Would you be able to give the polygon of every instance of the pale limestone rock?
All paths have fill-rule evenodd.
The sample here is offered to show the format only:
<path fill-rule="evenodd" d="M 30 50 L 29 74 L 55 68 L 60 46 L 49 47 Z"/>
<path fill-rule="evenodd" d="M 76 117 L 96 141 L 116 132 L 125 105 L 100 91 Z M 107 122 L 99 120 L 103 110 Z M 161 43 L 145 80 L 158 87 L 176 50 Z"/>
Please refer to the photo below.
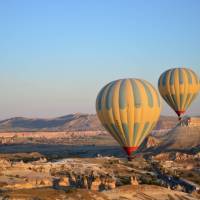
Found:
<path fill-rule="evenodd" d="M 175 190 L 179 191 L 183 191 L 184 190 L 182 186 L 178 184 L 175 188 Z"/>
<path fill-rule="evenodd" d="M 96 177 L 93 182 L 92 181 L 91 188 L 89 189 L 96 191 L 100 190 L 99 189 L 100 184 L 101 186 L 101 181 L 99 177 Z"/>
<path fill-rule="evenodd" d="M 83 188 L 89 189 L 88 188 L 88 180 L 86 176 L 83 176 Z"/>
<path fill-rule="evenodd" d="M 11 167 L 11 164 L 8 160 L 4 159 L 0 159 L 0 167 L 1 169 L 5 169 Z"/>
<path fill-rule="evenodd" d="M 50 178 L 42 178 L 40 182 L 40 185 L 45 186 L 52 186 L 53 184 L 52 179 Z"/>
<path fill-rule="evenodd" d="M 139 184 L 136 177 L 130 177 L 130 184 L 136 186 L 140 185 Z"/>
<path fill-rule="evenodd" d="M 76 184 L 76 179 L 74 175 L 72 173 L 69 178 L 70 184 L 70 185 L 75 186 Z"/>
<path fill-rule="evenodd" d="M 160 141 L 154 137 L 150 136 L 147 138 L 147 142 L 146 146 L 147 148 L 154 147 L 158 146 L 160 143 Z"/>
<path fill-rule="evenodd" d="M 108 189 L 115 189 L 116 187 L 116 181 L 113 179 L 111 179 L 107 181 L 107 185 Z"/>
<path fill-rule="evenodd" d="M 70 182 L 68 177 L 61 177 L 58 183 L 59 186 L 66 186 L 64 187 L 70 186 Z"/>

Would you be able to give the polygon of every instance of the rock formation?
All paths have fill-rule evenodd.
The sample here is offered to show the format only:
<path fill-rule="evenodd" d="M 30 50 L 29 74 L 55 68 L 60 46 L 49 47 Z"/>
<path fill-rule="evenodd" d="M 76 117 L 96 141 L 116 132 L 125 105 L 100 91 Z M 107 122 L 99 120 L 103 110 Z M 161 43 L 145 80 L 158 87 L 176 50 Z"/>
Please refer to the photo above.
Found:
<path fill-rule="evenodd" d="M 59 186 L 63 186 L 66 187 L 70 186 L 70 182 L 68 177 L 63 177 L 65 176 L 61 177 L 58 183 Z"/>
<path fill-rule="evenodd" d="M 135 186 L 139 185 L 139 184 L 136 177 L 130 177 L 130 184 Z"/>

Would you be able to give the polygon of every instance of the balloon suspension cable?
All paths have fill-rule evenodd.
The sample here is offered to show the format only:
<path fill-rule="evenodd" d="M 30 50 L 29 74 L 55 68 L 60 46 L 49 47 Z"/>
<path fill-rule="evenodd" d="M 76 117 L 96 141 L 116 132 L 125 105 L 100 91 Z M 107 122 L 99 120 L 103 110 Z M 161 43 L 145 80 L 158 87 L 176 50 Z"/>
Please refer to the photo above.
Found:
<path fill-rule="evenodd" d="M 132 161 L 135 156 L 132 154 L 135 154 L 137 149 L 139 148 L 135 146 L 131 146 L 133 147 L 124 147 L 124 149 L 127 155 L 128 155 L 127 159 L 128 157 L 128 161 Z"/>
<path fill-rule="evenodd" d="M 178 119 L 180 123 L 182 118 L 181 116 L 181 113 L 178 113 Z"/>
<path fill-rule="evenodd" d="M 175 111 L 178 116 L 179 123 L 181 121 L 182 119 L 181 115 L 185 113 L 185 111 L 183 110 L 181 111 Z"/>

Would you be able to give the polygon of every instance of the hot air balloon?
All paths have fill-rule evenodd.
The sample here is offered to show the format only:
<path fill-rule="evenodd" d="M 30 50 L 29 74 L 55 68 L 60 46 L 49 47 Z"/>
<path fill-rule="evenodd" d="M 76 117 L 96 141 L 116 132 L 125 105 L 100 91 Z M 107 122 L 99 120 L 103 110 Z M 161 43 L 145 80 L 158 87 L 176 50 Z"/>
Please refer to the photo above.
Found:
<path fill-rule="evenodd" d="M 181 115 L 185 113 L 185 112 L 191 104 L 198 94 L 199 90 L 199 79 L 197 75 L 191 69 L 183 68 L 173 68 L 168 70 L 161 74 L 161 75 L 158 82 L 159 91 L 161 95 L 170 107 L 175 111 L 179 118 L 180 121 L 181 119 Z"/>
<path fill-rule="evenodd" d="M 144 80 L 136 79 L 123 79 L 121 80 L 117 80 L 109 83 L 104 87 L 102 88 L 97 97 L 96 102 L 96 109 L 98 117 L 105 128 L 124 149 L 128 156 L 129 160 L 131 160 L 131 153 L 136 151 L 145 138 L 155 126 L 160 115 L 161 105 L 159 94 L 156 90 L 151 84 Z"/>

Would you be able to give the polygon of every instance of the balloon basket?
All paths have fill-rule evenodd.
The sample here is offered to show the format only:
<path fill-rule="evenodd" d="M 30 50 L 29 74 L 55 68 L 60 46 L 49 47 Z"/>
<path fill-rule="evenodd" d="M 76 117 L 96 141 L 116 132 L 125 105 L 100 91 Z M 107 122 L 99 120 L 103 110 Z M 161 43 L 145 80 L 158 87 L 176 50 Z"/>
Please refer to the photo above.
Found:
<path fill-rule="evenodd" d="M 131 161 L 135 158 L 133 156 L 128 156 L 128 161 Z"/>

